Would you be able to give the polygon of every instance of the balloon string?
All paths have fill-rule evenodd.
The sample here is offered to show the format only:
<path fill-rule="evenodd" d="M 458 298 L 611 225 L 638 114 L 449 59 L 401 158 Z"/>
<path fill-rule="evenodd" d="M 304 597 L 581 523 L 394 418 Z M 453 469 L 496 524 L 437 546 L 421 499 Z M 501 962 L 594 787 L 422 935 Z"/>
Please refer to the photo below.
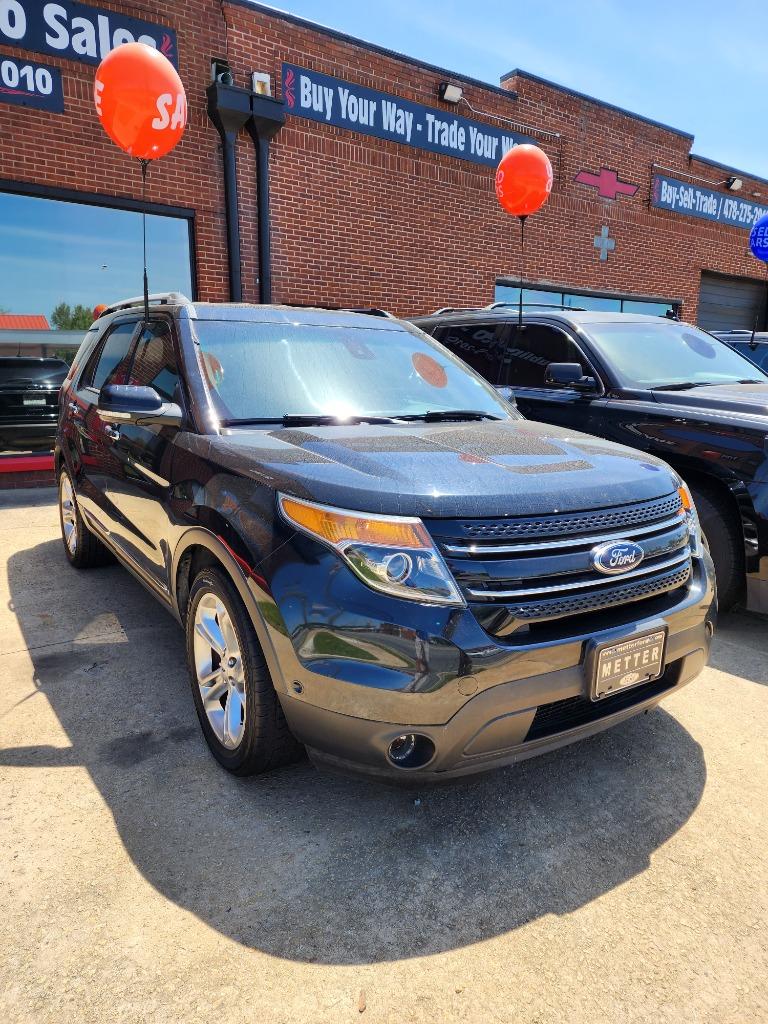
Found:
<path fill-rule="evenodd" d="M 520 255 L 520 277 L 519 300 L 519 312 L 518 327 L 521 332 L 522 328 L 523 291 L 524 275 L 525 249 L 525 236 L 524 232 L 526 216 L 524 215 L 519 217 L 520 225 L 521 257 Z"/>
<path fill-rule="evenodd" d="M 142 221 L 143 243 L 143 285 L 144 313 L 145 325 L 149 325 L 149 297 L 147 263 L 146 211 L 147 172 L 149 161 L 145 159 L 141 159 L 142 183 Z"/>

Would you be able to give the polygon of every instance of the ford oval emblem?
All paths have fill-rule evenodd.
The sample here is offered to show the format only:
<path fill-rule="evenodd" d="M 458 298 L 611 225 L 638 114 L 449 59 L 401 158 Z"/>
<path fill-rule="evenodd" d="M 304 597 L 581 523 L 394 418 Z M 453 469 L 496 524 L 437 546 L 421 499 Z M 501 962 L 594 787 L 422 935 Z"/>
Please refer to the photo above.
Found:
<path fill-rule="evenodd" d="M 594 569 L 603 574 L 610 575 L 625 573 L 637 568 L 644 558 L 644 552 L 641 546 L 631 541 L 620 540 L 594 547 L 590 553 L 591 562 Z"/>

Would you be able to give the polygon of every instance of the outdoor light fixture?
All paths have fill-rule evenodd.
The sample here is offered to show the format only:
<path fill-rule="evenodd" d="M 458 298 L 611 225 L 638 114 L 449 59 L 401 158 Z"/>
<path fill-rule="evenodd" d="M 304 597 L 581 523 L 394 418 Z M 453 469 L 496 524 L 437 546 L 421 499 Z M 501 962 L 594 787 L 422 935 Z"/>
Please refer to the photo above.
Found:
<path fill-rule="evenodd" d="M 727 188 L 732 191 L 736 192 L 741 190 L 743 186 L 743 180 L 735 176 L 732 176 L 727 179 L 725 183 Z"/>
<path fill-rule="evenodd" d="M 252 91 L 257 94 L 271 97 L 271 78 L 268 73 L 252 72 Z"/>
<path fill-rule="evenodd" d="M 463 99 L 463 90 L 461 87 L 443 80 L 438 87 L 438 94 L 440 99 L 447 103 L 453 104 L 457 104 Z"/>
<path fill-rule="evenodd" d="M 225 58 L 211 58 L 211 81 L 226 86 L 232 86 L 235 82 L 228 62 Z"/>

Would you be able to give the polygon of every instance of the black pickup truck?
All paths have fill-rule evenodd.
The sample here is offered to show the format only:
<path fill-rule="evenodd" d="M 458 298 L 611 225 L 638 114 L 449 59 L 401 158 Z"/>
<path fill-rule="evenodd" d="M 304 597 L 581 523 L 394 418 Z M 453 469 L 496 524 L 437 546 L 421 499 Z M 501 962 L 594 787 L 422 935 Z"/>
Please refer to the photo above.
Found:
<path fill-rule="evenodd" d="M 545 306 L 524 306 L 521 317 L 517 305 L 497 303 L 483 309 L 445 309 L 412 322 L 458 355 L 511 398 L 526 417 L 607 438 L 659 456 L 676 469 L 692 490 L 715 563 L 721 609 L 746 600 L 751 610 L 768 611 L 768 379 L 762 369 L 708 333 L 688 324 L 645 315 L 596 312 Z"/>
<path fill-rule="evenodd" d="M 66 362 L 57 358 L 45 358 L 29 356 L 0 356 L 0 451 L 52 451 L 54 444 L 57 419 L 59 393 L 69 368 Z"/>

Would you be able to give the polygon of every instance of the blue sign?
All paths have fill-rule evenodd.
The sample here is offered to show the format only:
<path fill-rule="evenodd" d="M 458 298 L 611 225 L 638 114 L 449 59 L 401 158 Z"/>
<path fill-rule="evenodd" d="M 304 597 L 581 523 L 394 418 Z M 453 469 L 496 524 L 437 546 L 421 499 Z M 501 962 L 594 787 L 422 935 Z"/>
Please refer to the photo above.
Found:
<path fill-rule="evenodd" d="M 0 0 L 0 43 L 42 53 L 97 65 L 112 49 L 125 42 L 141 41 L 158 49 L 177 65 L 177 42 L 174 30 L 115 12 L 94 7 L 72 0 L 60 0 L 54 3 L 44 3 L 39 0 Z"/>
<path fill-rule="evenodd" d="M 58 69 L 27 61 L 0 56 L 0 101 L 60 113 L 64 111 L 64 105 L 61 73 Z"/>
<path fill-rule="evenodd" d="M 759 219 L 752 229 L 750 236 L 750 248 L 754 256 L 759 260 L 764 262 L 768 262 L 768 213 Z"/>
<path fill-rule="evenodd" d="M 435 108 L 429 107 L 319 73 L 284 63 L 282 70 L 282 95 L 289 113 L 364 134 L 495 168 L 504 154 L 516 144 L 535 141 L 517 132 L 506 131 Z"/>
<path fill-rule="evenodd" d="M 697 217 L 736 227 L 752 228 L 762 216 L 768 213 L 768 208 L 739 198 L 732 194 L 724 193 L 662 175 L 657 173 L 652 180 L 651 205 L 657 208 L 669 210 L 675 213 Z"/>

